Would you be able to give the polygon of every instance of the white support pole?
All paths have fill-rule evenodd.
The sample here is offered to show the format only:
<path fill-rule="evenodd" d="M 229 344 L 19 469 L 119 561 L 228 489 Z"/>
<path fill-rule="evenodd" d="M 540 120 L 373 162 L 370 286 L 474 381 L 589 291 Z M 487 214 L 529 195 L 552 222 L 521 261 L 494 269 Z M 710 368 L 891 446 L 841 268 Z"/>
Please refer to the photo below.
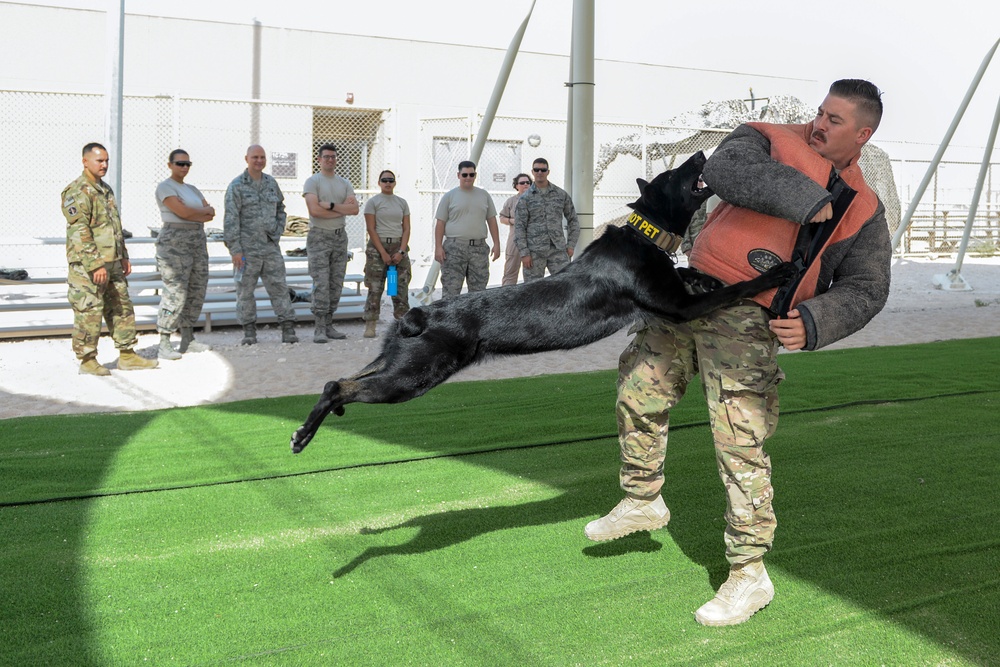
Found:
<path fill-rule="evenodd" d="M 572 55 L 575 51 L 574 33 L 571 38 L 568 79 L 566 84 L 567 92 L 567 106 L 564 168 L 563 187 L 572 196 L 574 189 L 573 168 L 573 87 L 572 82 L 576 80 L 574 72 L 574 63 Z"/>
<path fill-rule="evenodd" d="M 989 64 L 1000 43 L 1000 39 L 998 39 L 982 61 L 981 65 L 969 87 L 965 97 L 959 106 L 955 116 L 927 170 L 924 177 L 913 196 L 907 211 L 893 237 L 892 242 L 893 251 L 898 246 L 899 242 L 909 226 L 912 216 L 935 172 L 945 151 L 949 145 L 952 138 Z"/>
<path fill-rule="evenodd" d="M 511 41 L 502 64 L 492 93 L 470 153 L 469 159 L 478 165 L 504 91 L 524 34 L 535 4 L 534 0 L 528 12 Z M 429 305 L 433 300 L 432 295 L 440 274 L 440 264 L 435 260 L 430 266 L 424 286 L 418 290 L 411 290 L 409 297 L 411 306 Z"/>
<path fill-rule="evenodd" d="M 969 291 L 973 288 L 965 281 L 960 272 L 971 235 L 971 231 L 973 226 L 981 197 L 986 174 L 990 166 L 990 161 L 1000 123 L 1000 96 L 997 105 L 975 188 L 972 198 L 961 244 L 958 253 L 955 266 L 949 273 L 934 275 L 933 282 L 938 288 L 956 291 Z"/>
<path fill-rule="evenodd" d="M 523 20 L 511 41 L 508 48 L 480 126 L 469 159 L 478 165 L 483 150 L 488 139 L 489 133 L 511 72 L 522 40 L 534 7 L 535 0 L 533 1 L 528 13 Z"/>
<path fill-rule="evenodd" d="M 573 110 L 572 119 L 573 131 L 572 148 L 573 152 L 572 177 L 573 186 L 572 197 L 580 223 L 580 237 L 576 251 L 577 255 L 593 240 L 594 224 L 594 83 L 595 5 L 594 0 L 573 0 L 573 52 L 571 56 L 573 67 L 572 93 L 573 99 Z"/>
<path fill-rule="evenodd" d="M 123 61 L 125 0 L 107 0 L 108 8 L 106 12 L 107 22 L 107 63 L 105 128 L 107 147 L 109 155 L 109 166 L 106 180 L 115 192 L 120 212 L 122 200 L 121 188 L 123 84 Z"/>

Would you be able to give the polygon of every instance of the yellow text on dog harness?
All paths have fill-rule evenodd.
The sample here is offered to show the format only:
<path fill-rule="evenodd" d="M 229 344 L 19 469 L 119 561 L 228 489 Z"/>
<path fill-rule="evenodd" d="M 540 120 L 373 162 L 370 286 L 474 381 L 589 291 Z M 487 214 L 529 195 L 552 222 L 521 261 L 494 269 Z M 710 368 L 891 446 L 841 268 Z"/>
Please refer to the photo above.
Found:
<path fill-rule="evenodd" d="M 665 230 L 658 225 L 650 221 L 642 215 L 633 210 L 628 217 L 626 223 L 658 247 L 668 253 L 674 253 L 680 246 L 682 241 L 682 237 Z"/>

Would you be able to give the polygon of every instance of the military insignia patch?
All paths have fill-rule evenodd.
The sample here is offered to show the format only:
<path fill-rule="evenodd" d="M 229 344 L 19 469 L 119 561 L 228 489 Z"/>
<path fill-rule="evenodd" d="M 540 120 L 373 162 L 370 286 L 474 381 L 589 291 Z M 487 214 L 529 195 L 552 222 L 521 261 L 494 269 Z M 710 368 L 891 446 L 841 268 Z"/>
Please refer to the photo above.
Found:
<path fill-rule="evenodd" d="M 75 206 L 71 205 L 67 208 L 67 213 L 71 216 L 75 216 L 78 212 L 77 208 Z"/>
<path fill-rule="evenodd" d="M 782 263 L 782 258 L 770 250 L 758 248 L 750 251 L 747 255 L 747 260 L 750 266 L 762 273 Z"/>

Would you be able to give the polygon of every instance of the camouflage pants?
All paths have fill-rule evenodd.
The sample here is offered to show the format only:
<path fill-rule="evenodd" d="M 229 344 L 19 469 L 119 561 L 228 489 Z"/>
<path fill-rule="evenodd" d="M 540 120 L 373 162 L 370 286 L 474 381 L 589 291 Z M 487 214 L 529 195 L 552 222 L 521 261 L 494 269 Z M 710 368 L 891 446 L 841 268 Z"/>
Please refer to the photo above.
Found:
<path fill-rule="evenodd" d="M 74 330 L 71 347 L 79 360 L 95 358 L 103 320 L 107 323 L 108 330 L 118 350 L 132 349 L 137 341 L 133 306 L 128 291 L 128 284 L 120 262 L 114 262 L 106 265 L 109 275 L 108 282 L 103 285 L 96 285 L 81 263 L 70 263 L 68 269 L 68 300 L 74 311 Z"/>
<path fill-rule="evenodd" d="M 380 304 L 385 286 L 387 265 L 383 262 L 379 250 L 369 243 L 366 249 L 366 263 L 364 269 L 364 284 L 368 291 L 363 317 L 364 321 L 377 321 L 380 313 Z M 408 287 L 411 275 L 411 265 L 408 255 L 404 254 L 401 261 L 397 266 L 397 296 L 391 297 L 394 315 L 397 319 L 403 316 L 409 309 Z M 383 243 L 386 252 L 391 255 L 400 250 L 400 242 Z"/>
<path fill-rule="evenodd" d="M 543 253 L 529 248 L 532 264 L 532 268 L 523 268 L 524 281 L 529 282 L 544 277 L 546 267 L 550 275 L 556 273 L 570 263 L 570 258 L 565 249 L 556 248 L 555 245 L 550 244 L 548 251 Z"/>
<path fill-rule="evenodd" d="M 489 279 L 489 257 L 490 249 L 485 241 L 474 241 L 475 245 L 470 245 L 470 241 L 449 238 L 444 241 L 445 260 L 441 265 L 441 278 L 443 299 L 458 295 L 462 292 L 463 283 L 467 283 L 469 292 L 485 290 Z"/>
<path fill-rule="evenodd" d="M 174 333 L 180 328 L 193 327 L 200 315 L 205 299 L 208 281 L 208 252 L 204 229 L 176 229 L 166 226 L 159 233 L 156 243 L 156 261 L 164 286 L 157 318 L 157 329 L 159 333 Z"/>
<path fill-rule="evenodd" d="M 330 230 L 311 227 L 307 236 L 307 250 L 309 273 L 313 281 L 312 302 L 311 311 L 317 315 L 330 315 L 336 311 L 341 297 L 348 258 L 348 236 L 346 230 Z"/>
<path fill-rule="evenodd" d="M 263 282 L 278 320 L 282 322 L 295 322 L 295 314 L 287 287 L 285 265 L 278 243 L 273 243 L 252 255 L 244 255 L 244 270 L 235 277 L 237 289 L 237 319 L 241 325 L 254 324 L 257 318 L 256 298 L 254 293 L 259 279 Z"/>
<path fill-rule="evenodd" d="M 762 446 L 777 426 L 779 408 L 777 386 L 784 376 L 776 362 L 778 343 L 767 327 L 769 316 L 763 308 L 750 302 L 743 302 L 680 326 L 654 319 L 638 325 L 635 337 L 620 357 L 617 414 L 622 461 L 621 486 L 630 495 L 649 498 L 661 492 L 669 422 L 669 410 L 680 400 L 693 376 L 700 372 L 709 412 L 719 474 L 727 494 L 725 542 L 727 558 L 733 565 L 756 559 L 771 549 L 776 522 L 772 507 L 771 464 Z"/>

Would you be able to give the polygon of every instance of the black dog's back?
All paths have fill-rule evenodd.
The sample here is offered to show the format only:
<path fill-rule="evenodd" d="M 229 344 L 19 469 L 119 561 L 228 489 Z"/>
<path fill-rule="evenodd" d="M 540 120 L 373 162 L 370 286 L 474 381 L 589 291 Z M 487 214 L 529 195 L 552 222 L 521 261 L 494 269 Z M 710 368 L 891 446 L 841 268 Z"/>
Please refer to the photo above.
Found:
<path fill-rule="evenodd" d="M 375 361 L 351 378 L 328 383 L 307 421 L 292 435 L 292 450 L 297 453 L 306 447 L 329 412 L 343 414 L 343 405 L 353 402 L 386 403 L 406 401 L 421 395 L 465 367 L 493 356 L 523 354 L 580 347 L 610 335 L 643 316 L 654 316 L 677 322 L 689 321 L 727 304 L 782 284 L 795 270 L 784 264 L 753 280 L 701 294 L 690 295 L 669 256 L 634 229 L 610 227 L 563 270 L 549 277 L 522 284 L 465 294 L 410 310 L 384 338 L 382 351 Z M 698 153 L 678 168 L 661 174 L 649 184 L 639 178 L 641 197 L 632 206 L 646 216 L 663 219 L 665 231 L 682 236 L 692 216 L 710 192 L 698 186 L 705 157 Z"/>

